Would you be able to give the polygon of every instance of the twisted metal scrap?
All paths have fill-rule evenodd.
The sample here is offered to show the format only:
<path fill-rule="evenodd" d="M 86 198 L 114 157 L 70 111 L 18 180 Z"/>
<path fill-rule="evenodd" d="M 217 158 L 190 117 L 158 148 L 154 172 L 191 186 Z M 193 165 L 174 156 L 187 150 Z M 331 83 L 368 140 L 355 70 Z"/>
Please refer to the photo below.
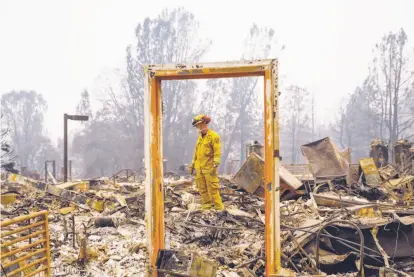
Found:
<path fill-rule="evenodd" d="M 318 230 L 316 238 L 316 265 L 317 269 L 319 266 L 319 257 L 320 237 L 321 233 L 324 229 L 330 225 L 337 223 L 346 224 L 350 225 L 356 229 L 359 235 L 360 239 L 360 266 L 359 271 L 362 277 L 364 277 L 365 276 L 364 271 L 364 265 L 363 261 L 364 257 L 364 238 L 363 234 L 361 230 L 356 224 L 349 221 L 343 220 L 336 220 L 325 223 L 319 230 Z"/>

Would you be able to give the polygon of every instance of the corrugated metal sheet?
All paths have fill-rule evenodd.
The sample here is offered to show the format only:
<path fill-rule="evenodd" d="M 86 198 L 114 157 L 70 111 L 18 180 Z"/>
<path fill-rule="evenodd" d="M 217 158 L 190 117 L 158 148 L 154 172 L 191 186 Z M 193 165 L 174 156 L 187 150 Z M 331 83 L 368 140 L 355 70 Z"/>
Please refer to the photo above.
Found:
<path fill-rule="evenodd" d="M 334 178 L 339 177 L 348 176 L 349 172 L 348 152 L 339 150 L 329 137 L 327 137 L 320 140 L 307 144 L 301 146 L 302 151 L 309 163 L 310 170 L 312 173 L 316 181 L 322 181 L 331 180 Z"/>
<path fill-rule="evenodd" d="M 308 164 L 282 164 L 283 167 L 287 170 L 294 176 L 300 180 L 303 181 L 314 181 L 314 178 L 312 172 L 311 172 Z"/>

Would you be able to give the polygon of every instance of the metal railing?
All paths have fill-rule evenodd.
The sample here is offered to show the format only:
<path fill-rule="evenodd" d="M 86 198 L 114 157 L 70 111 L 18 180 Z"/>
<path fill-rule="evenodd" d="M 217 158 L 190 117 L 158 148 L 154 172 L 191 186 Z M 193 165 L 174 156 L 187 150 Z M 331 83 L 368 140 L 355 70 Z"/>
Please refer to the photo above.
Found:
<path fill-rule="evenodd" d="M 24 277 L 35 276 L 44 276 L 51 277 L 50 243 L 48 221 L 48 211 L 41 211 L 9 219 L 0 222 L 1 234 L 0 232 L 1 246 L 1 267 L 2 275 L 9 277 L 19 276 L 24 272 Z"/>
<path fill-rule="evenodd" d="M 108 179 L 113 180 L 114 184 L 115 183 L 117 178 L 124 177 L 125 177 L 126 180 L 129 180 L 129 178 L 133 177 L 134 183 L 136 179 L 136 175 L 134 171 L 130 169 L 123 169 L 114 174 Z M 125 173 L 125 175 L 123 176 L 120 174 Z"/>

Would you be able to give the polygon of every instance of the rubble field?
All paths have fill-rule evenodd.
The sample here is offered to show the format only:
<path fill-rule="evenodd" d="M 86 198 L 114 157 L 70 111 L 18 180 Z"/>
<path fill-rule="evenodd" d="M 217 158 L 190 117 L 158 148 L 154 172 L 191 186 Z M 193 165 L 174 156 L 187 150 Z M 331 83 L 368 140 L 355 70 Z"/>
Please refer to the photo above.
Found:
<path fill-rule="evenodd" d="M 296 276 L 324 275 L 330 276 L 414 276 L 414 177 L 411 169 L 404 171 L 390 164 L 378 168 L 372 158 L 362 159 L 356 167 L 347 162 L 343 155 L 325 155 L 331 161 L 330 170 L 319 166 L 327 161 L 316 159 L 315 145 L 308 145 L 304 153 L 309 162 L 310 174 L 296 174 L 292 168 L 282 166 L 280 171 L 281 181 L 281 250 L 282 267 Z M 139 178 L 125 178 L 82 180 L 61 184 L 47 184 L 15 174 L 3 176 L 1 185 L 2 197 L 1 215 L 3 220 L 36 211 L 47 210 L 49 214 L 50 246 L 52 266 L 52 276 L 146 276 L 148 270 L 145 216 L 145 196 L 144 181 Z M 265 220 L 263 190 L 263 184 L 242 181 L 240 170 L 235 176 L 220 176 L 220 190 L 226 211 L 201 211 L 201 201 L 192 176 L 170 176 L 164 180 L 165 198 L 165 248 L 177 251 L 171 256 L 166 255 L 160 270 L 165 270 L 167 276 L 178 274 L 188 277 L 188 267 L 175 265 L 171 259 L 195 255 L 207 263 L 215 271 L 214 276 L 235 277 L 265 276 L 264 224 Z M 252 153 L 241 170 L 247 171 L 250 166 L 260 167 L 263 162 Z"/>

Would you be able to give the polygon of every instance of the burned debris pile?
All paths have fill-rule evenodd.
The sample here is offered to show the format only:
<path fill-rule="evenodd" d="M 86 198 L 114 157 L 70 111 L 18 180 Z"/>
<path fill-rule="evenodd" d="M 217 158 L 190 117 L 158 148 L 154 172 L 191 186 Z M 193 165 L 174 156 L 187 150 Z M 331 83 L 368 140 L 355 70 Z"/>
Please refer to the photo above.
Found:
<path fill-rule="evenodd" d="M 325 275 L 336 276 L 414 276 L 414 151 L 405 142 L 401 142 L 398 163 L 388 163 L 388 149 L 380 142 L 371 143 L 371 156 L 352 164 L 349 149 L 341 152 L 329 138 L 325 138 L 301 147 L 308 164 L 304 165 L 282 165 L 279 169 L 281 197 L 281 245 L 282 267 L 294 276 Z M 143 179 L 131 174 L 126 177 L 115 176 L 108 178 L 75 181 L 66 183 L 46 183 L 14 174 L 9 174 L 2 179 L 1 212 L 2 220 L 42 210 L 48 211 L 50 238 L 51 265 L 54 276 L 145 276 L 148 271 L 148 261 L 145 216 L 145 192 Z M 265 225 L 263 171 L 264 165 L 262 148 L 257 151 L 253 150 L 237 174 L 220 176 L 220 190 L 226 210 L 217 212 L 201 210 L 201 201 L 192 176 L 183 174 L 168 174 L 164 180 L 165 234 L 165 248 L 158 253 L 157 270 L 165 275 L 242 277 L 265 276 L 265 250 L 264 241 Z M 15 251 L 3 246 L 7 241 L 2 238 L 2 251 Z M 9 231 L 16 227 L 11 225 L 1 232 Z M 4 273 L 10 273 L 13 269 L 3 268 Z"/>
<path fill-rule="evenodd" d="M 414 272 L 414 199 L 413 195 L 414 181 L 413 153 L 405 153 L 406 157 L 411 156 L 402 164 L 389 164 L 383 154 L 359 160 L 359 164 L 350 164 L 350 150 L 340 151 L 328 137 L 324 139 L 302 146 L 302 151 L 309 163 L 309 169 L 315 180 L 303 179 L 303 186 L 297 191 L 306 190 L 298 200 L 289 200 L 295 203 L 306 200 L 307 205 L 299 213 L 288 206 L 282 210 L 282 215 L 291 218 L 292 222 L 284 222 L 283 230 L 282 259 L 286 266 L 297 272 L 312 274 L 317 274 L 321 271 L 327 274 L 363 273 L 367 276 L 390 276 L 386 274 L 398 274 L 395 276 L 412 276 Z M 300 215 L 304 216 L 304 220 L 296 220 Z"/>
<path fill-rule="evenodd" d="M 286 266 L 297 272 L 305 272 L 311 274 L 318 274 L 319 270 L 328 274 L 362 273 L 366 276 L 388 276 L 393 273 L 397 276 L 412 276 L 414 272 L 414 199 L 413 195 L 414 181 L 413 153 L 405 152 L 406 157 L 411 156 L 402 164 L 391 164 L 381 155 L 362 159 L 355 165 L 350 163 L 349 150 L 340 151 L 328 137 L 321 140 L 302 146 L 302 151 L 309 163 L 309 169 L 314 177 L 313 181 L 305 180 L 303 188 L 306 192 L 300 200 L 307 199 L 309 209 L 303 209 L 299 214 L 306 215 L 305 220 L 299 221 L 294 220 L 282 227 L 285 238 L 282 246 L 283 260 Z M 281 212 L 293 220 L 298 216 L 289 206 Z"/>
<path fill-rule="evenodd" d="M 71 182 L 54 185 L 45 183 L 15 174 L 9 174 L 6 180 L 2 180 L 2 207 L 1 212 L 2 220 L 42 210 L 48 211 L 48 222 L 50 238 L 51 271 L 53 276 L 145 276 L 146 268 L 146 245 L 144 216 L 145 196 L 143 184 L 131 182 L 121 183 L 105 178 L 97 180 L 82 180 L 78 182 Z M 23 248 L 31 242 L 23 241 L 15 247 Z M 14 193 L 15 197 L 7 202 L 3 201 L 6 196 Z M 10 273 L 12 269 L 4 268 L 4 274 Z M 31 259 L 25 260 L 26 264 L 31 263 Z M 16 259 L 21 257 L 16 255 Z"/>
<path fill-rule="evenodd" d="M 414 182 L 412 168 L 401 171 L 402 166 L 382 162 L 381 167 L 376 166 L 374 158 L 361 159 L 358 164 L 351 164 L 350 159 L 350 150 L 340 151 L 328 137 L 310 144 L 303 146 L 303 152 L 308 161 L 307 166 L 283 165 L 279 169 L 281 192 L 281 244 L 282 266 L 298 276 L 325 274 L 333 276 L 403 276 L 414 276 L 414 205 L 413 190 Z M 247 159 L 235 176 L 221 176 L 221 193 L 227 210 L 222 212 L 204 212 L 199 209 L 199 202 L 196 189 L 192 179 L 166 180 L 166 223 L 167 243 L 166 248 L 173 249 L 170 253 L 171 261 L 164 257 L 160 260 L 160 269 L 164 272 L 186 276 L 264 276 L 265 268 L 264 231 L 264 203 L 263 172 L 264 164 L 261 151 L 251 152 Z M 181 263 L 172 261 L 177 257 L 178 253 L 204 257 L 204 261 L 216 261 L 216 267 L 209 265 L 203 275 L 199 272 L 195 273 L 180 267 Z M 217 272 L 210 275 L 205 272 Z"/>

